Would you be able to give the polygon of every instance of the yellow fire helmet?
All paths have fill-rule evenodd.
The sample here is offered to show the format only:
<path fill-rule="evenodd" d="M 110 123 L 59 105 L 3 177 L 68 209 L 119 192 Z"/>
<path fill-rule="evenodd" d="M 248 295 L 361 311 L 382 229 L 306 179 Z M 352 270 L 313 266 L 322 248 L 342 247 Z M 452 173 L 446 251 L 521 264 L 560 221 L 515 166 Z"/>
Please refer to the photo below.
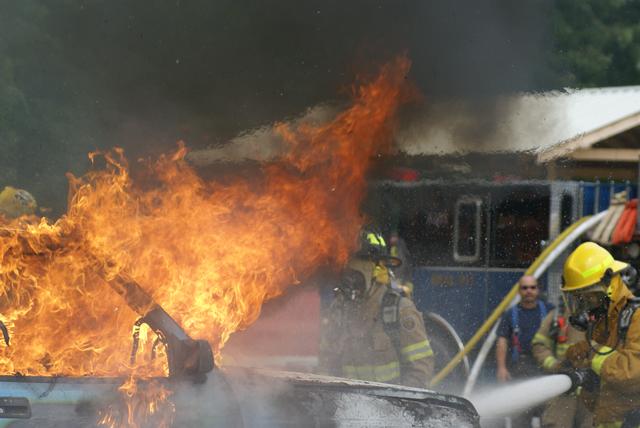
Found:
<path fill-rule="evenodd" d="M 585 242 L 577 247 L 569 256 L 564 264 L 563 275 L 563 282 L 562 291 L 569 292 L 583 290 L 602 282 L 608 270 L 612 274 L 620 273 L 623 270 L 628 267 L 628 264 L 615 260 L 608 251 L 597 244 L 592 242 Z"/>
<path fill-rule="evenodd" d="M 19 217 L 23 215 L 30 215 L 34 214 L 37 207 L 36 199 L 28 192 L 24 190 L 15 188 L 7 185 L 1 193 L 0 191 L 0 215 L 4 216 L 11 219 Z"/>

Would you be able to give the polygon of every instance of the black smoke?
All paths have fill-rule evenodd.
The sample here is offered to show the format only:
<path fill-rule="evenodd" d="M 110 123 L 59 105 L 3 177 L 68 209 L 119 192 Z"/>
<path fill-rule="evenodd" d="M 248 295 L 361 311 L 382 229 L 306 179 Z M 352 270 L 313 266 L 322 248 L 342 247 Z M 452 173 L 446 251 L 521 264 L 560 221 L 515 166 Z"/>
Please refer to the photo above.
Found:
<path fill-rule="evenodd" d="M 438 0 L 295 0 L 273 1 L 251 0 L 187 0 L 137 2 L 121 0 L 63 1 L 55 4 L 42 0 L 0 1 L 0 53 L 11 66 L 13 81 L 24 97 L 18 113 L 10 118 L 15 131 L 0 141 L 3 147 L 11 139 L 11 163 L 20 165 L 12 176 L 20 185 L 60 196 L 63 179 L 56 179 L 56 189 L 49 189 L 51 176 L 60 177 L 68 170 L 80 172 L 85 168 L 84 153 L 93 149 L 122 145 L 134 158 L 165 150 L 183 138 L 190 147 L 201 147 L 226 141 L 238 132 L 298 114 L 311 105 L 338 98 L 357 73 L 366 72 L 392 56 L 405 51 L 413 61 L 412 78 L 428 99 L 465 96 L 482 97 L 492 93 L 544 89 L 547 58 L 551 47 L 549 17 L 551 0 L 506 1 Z"/>
<path fill-rule="evenodd" d="M 229 137 L 239 131 L 298 113 L 306 107 L 336 97 L 341 86 L 350 83 L 354 72 L 370 67 L 405 50 L 414 62 L 412 77 L 427 96 L 476 95 L 506 91 L 539 89 L 544 83 L 536 78 L 544 66 L 547 7 L 541 1 L 517 2 L 495 0 L 476 2 L 467 0 L 301 1 L 227 1 L 207 1 L 137 2 L 115 1 L 69 2 L 67 7 L 53 9 L 48 22 L 52 32 L 65 42 L 62 51 L 66 60 L 91 79 L 98 94 L 107 98 L 121 120 L 157 124 L 163 128 L 175 127 L 174 136 L 197 129 L 204 131 L 193 144 Z"/>

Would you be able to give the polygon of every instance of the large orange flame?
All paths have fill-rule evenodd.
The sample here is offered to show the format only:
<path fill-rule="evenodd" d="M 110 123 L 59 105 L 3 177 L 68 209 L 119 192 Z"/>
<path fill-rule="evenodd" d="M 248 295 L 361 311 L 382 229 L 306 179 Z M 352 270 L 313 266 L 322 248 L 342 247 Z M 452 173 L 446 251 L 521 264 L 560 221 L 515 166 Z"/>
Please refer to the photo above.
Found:
<path fill-rule="evenodd" d="M 276 128 L 288 143 L 289 151 L 282 159 L 265 166 L 261 180 L 237 180 L 225 184 L 203 181 L 184 160 L 185 148 L 148 164 L 142 179 L 133 180 L 121 149 L 91 156 L 106 159 L 106 166 L 78 178 L 70 176 L 69 212 L 54 223 L 20 219 L 0 227 L 0 316 L 11 334 L 11 346 L 0 346 L 0 372 L 30 375 L 111 375 L 128 373 L 132 326 L 138 317 L 106 283 L 122 273 L 135 280 L 185 328 L 190 337 L 208 339 L 217 353 L 234 331 L 247 327 L 258 317 L 262 303 L 283 293 L 286 288 L 301 281 L 321 265 L 341 266 L 347 259 L 363 220 L 358 209 L 365 191 L 365 175 L 374 156 L 389 149 L 396 109 L 412 95 L 405 82 L 410 62 L 403 56 L 384 66 L 376 79 L 354 86 L 352 105 L 329 123 L 321 126 L 302 125 L 294 129 L 282 123 Z M 142 337 L 142 346 L 151 347 L 153 333 Z M 163 374 L 163 366 L 155 364 L 148 374 Z"/>

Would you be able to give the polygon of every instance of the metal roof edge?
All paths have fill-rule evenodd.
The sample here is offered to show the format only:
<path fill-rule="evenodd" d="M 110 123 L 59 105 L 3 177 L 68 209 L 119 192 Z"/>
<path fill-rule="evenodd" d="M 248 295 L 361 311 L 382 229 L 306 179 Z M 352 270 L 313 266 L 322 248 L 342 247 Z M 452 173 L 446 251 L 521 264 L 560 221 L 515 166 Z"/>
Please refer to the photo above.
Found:
<path fill-rule="evenodd" d="M 566 154 L 576 150 L 590 147 L 598 142 L 610 137 L 621 133 L 640 125 L 640 104 L 639 110 L 635 113 L 626 116 L 609 124 L 588 132 L 579 134 L 569 139 L 563 141 L 555 145 L 542 150 L 538 153 L 537 160 L 538 163 L 545 163 L 558 158 Z"/>

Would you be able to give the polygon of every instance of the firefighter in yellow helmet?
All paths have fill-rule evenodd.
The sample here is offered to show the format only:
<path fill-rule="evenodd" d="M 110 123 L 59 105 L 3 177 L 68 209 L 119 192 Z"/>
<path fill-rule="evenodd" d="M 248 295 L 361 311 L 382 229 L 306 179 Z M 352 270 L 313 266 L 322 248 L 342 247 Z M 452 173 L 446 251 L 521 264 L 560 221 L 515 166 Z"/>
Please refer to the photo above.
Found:
<path fill-rule="evenodd" d="M 567 350 L 566 357 L 575 368 L 583 370 L 581 376 L 574 376 L 574 384 L 583 386 L 583 397 L 593 409 L 595 426 L 602 428 L 640 427 L 640 314 L 636 311 L 640 303 L 630 291 L 627 276 L 633 268 L 625 263 L 615 260 L 607 250 L 592 242 L 587 242 L 580 245 L 566 260 L 563 273 L 563 291 L 566 304 L 571 313 L 570 321 L 574 327 L 586 332 L 586 339 L 572 346 Z"/>
<path fill-rule="evenodd" d="M 340 284 L 336 291 L 336 297 L 323 321 L 323 328 L 320 346 L 320 371 L 333 375 L 363 380 L 400 384 L 415 387 L 426 388 L 433 374 L 434 364 L 433 352 L 426 334 L 422 316 L 412 301 L 390 287 L 389 267 L 400 264 L 399 259 L 390 256 L 385 241 L 380 234 L 364 230 L 360 240 L 360 249 L 349 262 L 342 275 Z"/>
<path fill-rule="evenodd" d="M 19 217 L 23 215 L 34 215 L 37 207 L 36 199 L 28 192 L 24 190 L 15 188 L 7 185 L 0 193 L 0 217 L 4 217 L 7 219 L 11 219 Z"/>

